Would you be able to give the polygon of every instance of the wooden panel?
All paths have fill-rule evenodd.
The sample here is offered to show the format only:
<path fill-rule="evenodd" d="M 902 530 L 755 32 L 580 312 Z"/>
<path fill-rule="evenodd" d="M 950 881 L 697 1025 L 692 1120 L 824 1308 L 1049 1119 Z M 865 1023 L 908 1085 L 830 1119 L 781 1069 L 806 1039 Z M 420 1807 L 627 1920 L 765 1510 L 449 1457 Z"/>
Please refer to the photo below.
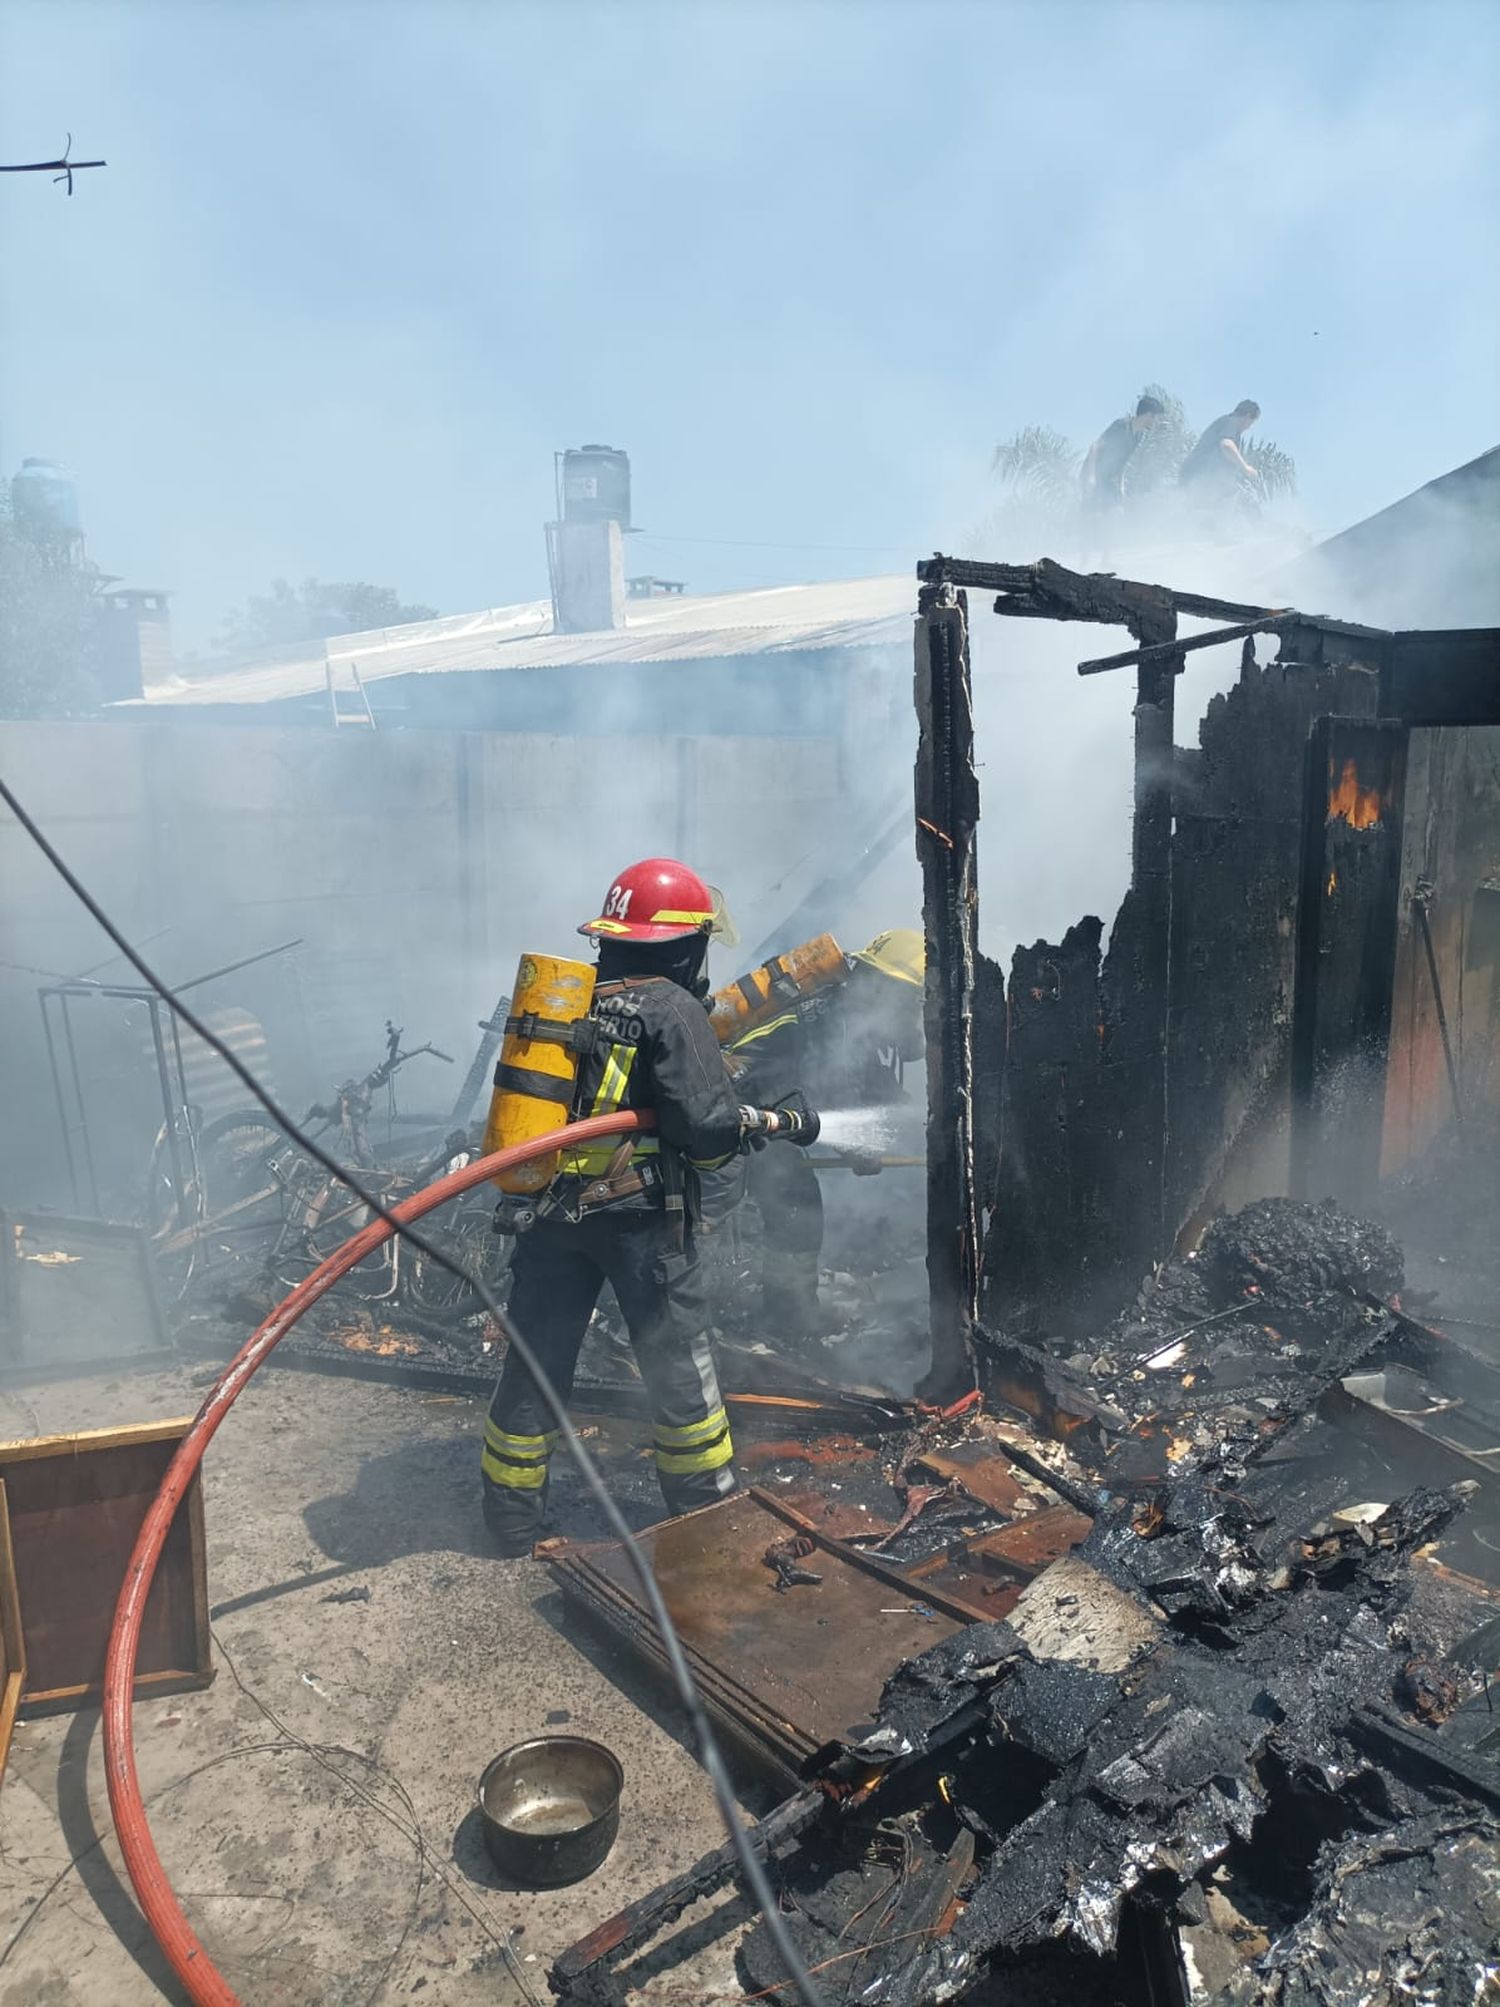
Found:
<path fill-rule="evenodd" d="M 1086 1539 L 1094 1524 L 1091 1519 L 1064 1504 L 1043 1509 L 969 1543 L 970 1555 L 995 1571 L 1029 1580 Z"/>
<path fill-rule="evenodd" d="M 0 1477 L 6 1486 L 27 1672 L 20 1704 L 30 1712 L 68 1709 L 98 1697 L 114 1608 L 132 1549 L 151 1499 L 190 1421 L 175 1421 L 0 1444 Z M 167 1537 L 146 1609 L 138 1661 L 137 1694 L 205 1685 L 211 1679 L 201 1479 L 196 1477 Z"/>
<path fill-rule="evenodd" d="M 1030 1501 L 1014 1475 L 1014 1468 L 1002 1452 L 985 1440 L 957 1444 L 952 1450 L 925 1451 L 918 1460 L 917 1468 L 946 1482 L 956 1482 L 973 1497 L 1005 1516 L 1010 1516 Z"/>
<path fill-rule="evenodd" d="M 6 1485 L 0 1481 L 0 1778 L 2 1782 L 26 1670 L 25 1648 L 16 1589 L 15 1569 L 9 1523 Z"/>
<path fill-rule="evenodd" d="M 136 1362 L 169 1348 L 169 1337 L 156 1288 L 152 1250 L 143 1227 L 47 1214 L 0 1212 L 0 1368 L 42 1373 L 77 1370 L 94 1363 Z"/>

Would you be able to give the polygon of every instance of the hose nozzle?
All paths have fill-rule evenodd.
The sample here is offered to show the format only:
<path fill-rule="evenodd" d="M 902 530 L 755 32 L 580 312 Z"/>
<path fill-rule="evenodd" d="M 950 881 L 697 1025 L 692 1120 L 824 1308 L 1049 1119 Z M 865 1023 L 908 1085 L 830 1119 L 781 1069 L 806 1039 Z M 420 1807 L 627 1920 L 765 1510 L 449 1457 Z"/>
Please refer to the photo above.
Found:
<path fill-rule="evenodd" d="M 788 1096 L 771 1108 L 742 1107 L 740 1111 L 742 1134 L 754 1148 L 773 1140 L 784 1140 L 805 1148 L 815 1142 L 820 1132 L 820 1119 L 799 1091 Z"/>

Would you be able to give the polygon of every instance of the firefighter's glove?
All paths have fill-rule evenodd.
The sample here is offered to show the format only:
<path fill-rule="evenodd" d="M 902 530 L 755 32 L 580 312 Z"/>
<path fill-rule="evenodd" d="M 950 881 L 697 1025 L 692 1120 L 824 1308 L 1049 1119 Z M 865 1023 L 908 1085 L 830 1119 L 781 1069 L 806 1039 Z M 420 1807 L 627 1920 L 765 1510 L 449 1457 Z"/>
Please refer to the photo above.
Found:
<path fill-rule="evenodd" d="M 772 1138 L 769 1124 L 774 1111 L 743 1105 L 739 1109 L 741 1126 L 741 1147 L 745 1150 L 763 1150 Z"/>
<path fill-rule="evenodd" d="M 877 1153 L 857 1149 L 844 1151 L 842 1155 L 856 1176 L 867 1177 L 880 1174 L 884 1167 L 882 1157 Z"/>

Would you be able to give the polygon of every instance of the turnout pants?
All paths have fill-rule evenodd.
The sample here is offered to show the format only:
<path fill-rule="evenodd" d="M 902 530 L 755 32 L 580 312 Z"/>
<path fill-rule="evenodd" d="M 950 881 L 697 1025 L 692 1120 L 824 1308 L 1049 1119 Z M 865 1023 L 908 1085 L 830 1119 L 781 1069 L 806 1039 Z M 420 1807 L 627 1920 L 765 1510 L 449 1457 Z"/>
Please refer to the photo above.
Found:
<path fill-rule="evenodd" d="M 818 1176 L 802 1148 L 775 1142 L 749 1158 L 748 1193 L 760 1212 L 762 1224 L 762 1297 L 767 1321 L 790 1336 L 805 1335 L 818 1327 L 819 1258 L 824 1232 L 823 1203 Z"/>
<path fill-rule="evenodd" d="M 570 1399 L 581 1346 L 604 1281 L 614 1288 L 651 1405 L 657 1475 L 669 1512 L 681 1514 L 735 1490 L 732 1440 L 706 1332 L 707 1301 L 690 1231 L 680 1254 L 662 1211 L 623 1208 L 597 1212 L 575 1223 L 544 1218 L 517 1241 L 508 1311 L 563 1401 Z M 506 1358 L 486 1423 L 482 1463 L 486 1523 L 502 1544 L 521 1550 L 539 1535 L 550 1463 L 558 1440 L 527 1368 L 513 1351 Z"/>

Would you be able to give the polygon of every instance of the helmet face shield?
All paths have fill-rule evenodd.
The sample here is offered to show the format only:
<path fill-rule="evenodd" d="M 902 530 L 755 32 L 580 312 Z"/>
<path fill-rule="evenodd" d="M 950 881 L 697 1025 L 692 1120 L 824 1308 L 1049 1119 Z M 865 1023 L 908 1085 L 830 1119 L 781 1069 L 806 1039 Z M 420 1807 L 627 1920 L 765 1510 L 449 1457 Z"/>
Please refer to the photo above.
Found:
<path fill-rule="evenodd" d="M 710 939 L 727 947 L 740 945 L 742 937 L 728 910 L 724 895 L 718 887 L 708 886 L 713 900 L 713 918 L 710 930 Z"/>
<path fill-rule="evenodd" d="M 618 875 L 607 892 L 599 916 L 583 923 L 577 931 L 586 936 L 649 943 L 669 942 L 712 932 L 716 913 L 715 896 L 701 878 L 688 867 L 672 859 L 654 858 L 632 865 Z"/>

